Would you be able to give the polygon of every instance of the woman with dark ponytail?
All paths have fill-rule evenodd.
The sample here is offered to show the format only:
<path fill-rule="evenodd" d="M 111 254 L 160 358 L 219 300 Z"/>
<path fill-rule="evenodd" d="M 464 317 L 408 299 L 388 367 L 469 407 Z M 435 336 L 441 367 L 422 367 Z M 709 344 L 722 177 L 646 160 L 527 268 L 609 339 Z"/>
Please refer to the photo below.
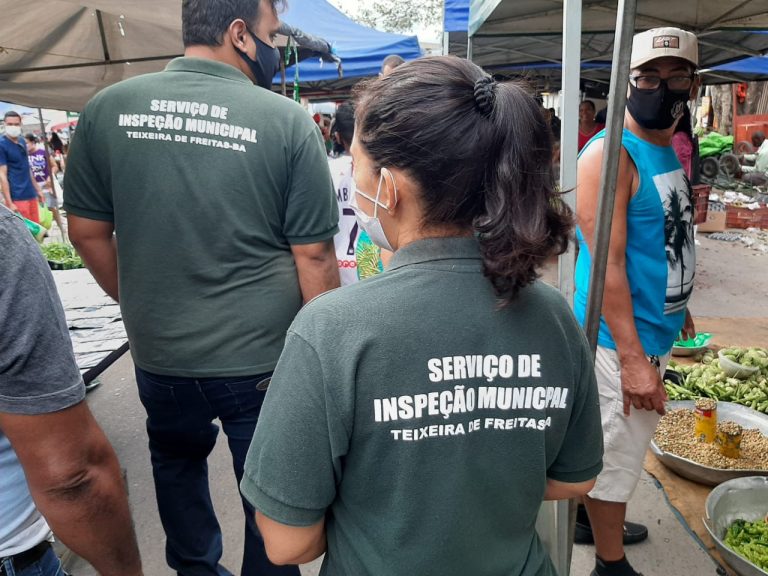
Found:
<path fill-rule="evenodd" d="M 585 495 L 602 465 L 602 433 L 591 356 L 579 326 L 558 291 L 535 280 L 540 265 L 566 248 L 572 228 L 571 214 L 554 189 L 551 134 L 534 98 L 518 83 L 499 84 L 470 62 L 451 57 L 430 57 L 409 63 L 358 88 L 353 155 L 357 219 L 376 244 L 395 253 L 386 273 L 317 298 L 300 312 L 288 334 L 285 349 L 272 379 L 240 487 L 254 505 L 270 558 L 277 563 L 303 563 L 326 553 L 323 575 L 466 576 L 555 575 L 554 569 L 533 528 L 541 501 Z"/>

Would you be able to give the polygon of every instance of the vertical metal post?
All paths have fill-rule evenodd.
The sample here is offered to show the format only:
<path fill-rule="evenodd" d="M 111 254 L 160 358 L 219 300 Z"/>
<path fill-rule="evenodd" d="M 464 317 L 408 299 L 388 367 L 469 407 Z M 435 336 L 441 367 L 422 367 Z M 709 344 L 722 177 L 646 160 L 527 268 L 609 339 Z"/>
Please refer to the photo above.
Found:
<path fill-rule="evenodd" d="M 472 62 L 473 58 L 473 36 L 469 35 L 468 34 L 467 49 L 467 60 L 471 62 Z"/>
<path fill-rule="evenodd" d="M 580 99 L 581 45 L 582 17 L 582 0 L 565 0 L 563 8 L 562 85 L 560 102 L 561 114 L 560 157 L 560 189 L 566 192 L 564 200 L 574 211 L 576 206 L 577 161 L 578 149 L 578 111 Z M 562 576 L 569 576 L 570 570 L 577 505 L 575 501 L 544 502 L 539 514 L 538 527 L 543 540 L 548 543 L 549 552 L 558 574 Z M 560 257 L 558 266 L 560 291 L 570 304 L 573 305 L 576 246 L 571 242 L 567 252 Z"/>
<path fill-rule="evenodd" d="M 564 197 L 567 204 L 574 210 L 576 205 L 576 196 L 578 141 L 578 110 L 580 102 L 581 28 L 582 0 L 565 0 L 563 15 L 562 89 L 562 94 L 560 99 L 562 114 L 561 122 L 560 169 L 560 189 L 567 192 Z M 560 257 L 559 266 L 559 286 L 562 293 L 569 303 L 573 304 L 575 257 L 575 247 L 572 243 L 567 253 Z"/>
<path fill-rule="evenodd" d="M 627 87 L 637 4 L 637 0 L 619 0 L 617 11 L 617 20 L 607 117 L 607 125 L 602 166 L 602 172 L 595 229 L 589 292 L 586 314 L 585 331 L 594 356 L 596 352 L 604 290 L 613 214 L 626 102 Z"/>

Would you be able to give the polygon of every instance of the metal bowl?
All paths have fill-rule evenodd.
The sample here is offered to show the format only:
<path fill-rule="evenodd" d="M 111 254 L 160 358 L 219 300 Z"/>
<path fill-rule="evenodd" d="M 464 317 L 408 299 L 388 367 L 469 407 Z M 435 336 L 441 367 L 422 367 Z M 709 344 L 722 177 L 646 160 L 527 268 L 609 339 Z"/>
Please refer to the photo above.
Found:
<path fill-rule="evenodd" d="M 727 529 L 734 520 L 741 519 L 752 522 L 764 518 L 768 512 L 768 476 L 753 476 L 730 480 L 712 490 L 707 498 L 705 506 L 706 515 L 704 523 L 721 555 L 731 568 L 741 576 L 768 576 L 768 572 L 761 569 L 727 547 L 723 542 Z"/>
<path fill-rule="evenodd" d="M 650 446 L 651 451 L 662 463 L 682 477 L 706 485 L 714 486 L 733 479 L 748 476 L 755 476 L 768 475 L 768 471 L 760 470 L 736 470 L 712 468 L 661 450 L 652 439 Z M 718 402 L 717 414 L 720 421 L 729 420 L 741 425 L 745 428 L 758 428 L 764 436 L 768 436 L 768 416 L 762 413 L 740 405 L 728 402 Z M 666 409 L 694 409 L 694 401 L 671 401 L 666 404 Z"/>
<path fill-rule="evenodd" d="M 708 349 L 708 345 L 705 345 L 697 347 L 693 347 L 673 346 L 672 351 L 672 355 L 678 357 L 690 357 L 702 353 Z"/>

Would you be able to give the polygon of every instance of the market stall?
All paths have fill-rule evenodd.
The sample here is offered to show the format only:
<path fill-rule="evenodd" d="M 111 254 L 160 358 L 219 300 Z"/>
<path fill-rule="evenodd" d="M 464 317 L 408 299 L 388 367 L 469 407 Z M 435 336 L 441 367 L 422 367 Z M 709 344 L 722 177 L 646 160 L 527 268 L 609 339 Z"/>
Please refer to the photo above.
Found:
<path fill-rule="evenodd" d="M 755 566 L 748 565 L 750 560 L 768 571 L 768 554 L 763 561 L 742 549 L 722 532 L 717 534 L 712 520 L 707 521 L 705 511 L 707 500 L 713 498 L 713 486 L 731 484 L 734 479 L 745 477 L 761 477 L 768 480 L 768 356 L 768 329 L 765 318 L 697 318 L 697 327 L 712 337 L 704 346 L 696 346 L 696 353 L 689 356 L 690 347 L 682 346 L 675 351 L 683 356 L 674 358 L 667 373 L 666 387 L 671 400 L 668 412 L 661 421 L 645 461 L 645 468 L 661 485 L 669 502 L 695 537 L 728 574 L 759 574 Z M 749 519 L 755 521 L 765 517 L 768 512 L 768 499 L 762 498 L 762 503 L 753 504 L 754 512 L 760 517 Z M 737 423 L 738 443 L 729 444 L 726 431 L 732 423 Z M 730 527 L 742 519 L 744 512 L 736 511 L 722 521 Z M 700 402 L 710 402 L 709 406 L 703 406 Z"/>
<path fill-rule="evenodd" d="M 451 15 L 451 29 L 447 28 L 449 53 L 464 57 L 467 52 L 467 31 L 471 32 L 472 58 L 474 62 L 493 72 L 515 71 L 536 79 L 541 85 L 553 90 L 560 88 L 560 68 L 563 64 L 562 39 L 564 2 L 560 1 L 542 1 L 510 2 L 503 0 L 450 0 L 446 5 L 446 16 Z M 751 79 L 762 62 L 758 59 L 768 50 L 768 36 L 759 32 L 768 28 L 768 9 L 762 0 L 725 7 L 711 1 L 688 2 L 669 14 L 668 5 L 658 0 L 638 0 L 636 27 L 638 31 L 663 25 L 677 26 L 699 33 L 702 68 L 728 71 L 727 79 Z M 581 84 L 584 89 L 605 90 L 610 78 L 616 16 L 615 4 L 610 5 L 594 0 L 583 0 L 582 4 L 581 65 Z M 462 7 L 472 4 L 472 15 L 463 27 L 453 16 L 462 14 Z"/>
<path fill-rule="evenodd" d="M 0 26 L 0 99 L 26 106 L 79 111 L 92 96 L 105 87 L 131 77 L 162 70 L 169 60 L 183 54 L 181 30 L 181 2 L 169 0 L 127 3 L 114 0 L 100 0 L 84 3 L 73 0 L 40 0 L 34 3 L 0 0 L 0 12 L 3 16 Z M 288 19 L 288 26 L 275 42 L 284 51 L 290 40 L 294 46 L 304 44 L 302 51 L 292 53 L 289 57 L 303 59 L 314 57 L 324 60 L 327 71 L 339 77 L 338 55 L 331 54 L 331 44 L 311 29 L 303 29 Z"/>

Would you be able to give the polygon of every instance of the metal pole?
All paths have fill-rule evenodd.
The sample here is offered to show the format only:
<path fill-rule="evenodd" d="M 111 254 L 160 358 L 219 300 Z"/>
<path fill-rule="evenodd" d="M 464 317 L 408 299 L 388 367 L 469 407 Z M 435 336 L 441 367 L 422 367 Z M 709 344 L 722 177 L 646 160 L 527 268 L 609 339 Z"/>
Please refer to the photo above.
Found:
<path fill-rule="evenodd" d="M 566 191 L 564 200 L 575 212 L 576 204 L 577 165 L 578 147 L 578 111 L 580 102 L 581 43 L 582 21 L 582 0 L 565 0 L 563 10 L 562 94 L 561 101 L 560 190 Z M 577 500 L 554 502 L 554 527 L 555 545 L 550 552 L 558 574 L 562 576 L 569 576 L 574 539 L 577 507 Z M 574 243 L 570 243 L 567 252 L 559 258 L 559 281 L 560 291 L 573 307 L 576 248 Z"/>
<path fill-rule="evenodd" d="M 467 60 L 471 62 L 473 59 L 473 36 L 469 35 L 468 34 L 467 49 Z"/>
<path fill-rule="evenodd" d="M 632 40 L 635 22 L 637 0 L 619 0 L 617 11 L 617 20 L 607 119 L 607 125 L 602 166 L 602 173 L 595 230 L 589 293 L 586 314 L 585 331 L 594 356 L 596 352 L 604 290 L 612 222 L 615 200 L 615 191 L 618 174 L 618 168 L 623 129 Z"/>
<path fill-rule="evenodd" d="M 580 84 L 582 9 L 582 0 L 565 0 L 563 14 L 562 86 L 561 106 L 562 114 L 560 142 L 560 189 L 566 192 L 564 199 L 573 210 L 576 206 L 577 161 L 578 149 L 578 110 L 580 102 Z M 559 285 L 561 292 L 571 305 L 573 304 L 575 260 L 575 246 L 571 244 L 567 253 L 561 256 L 559 262 Z"/>

